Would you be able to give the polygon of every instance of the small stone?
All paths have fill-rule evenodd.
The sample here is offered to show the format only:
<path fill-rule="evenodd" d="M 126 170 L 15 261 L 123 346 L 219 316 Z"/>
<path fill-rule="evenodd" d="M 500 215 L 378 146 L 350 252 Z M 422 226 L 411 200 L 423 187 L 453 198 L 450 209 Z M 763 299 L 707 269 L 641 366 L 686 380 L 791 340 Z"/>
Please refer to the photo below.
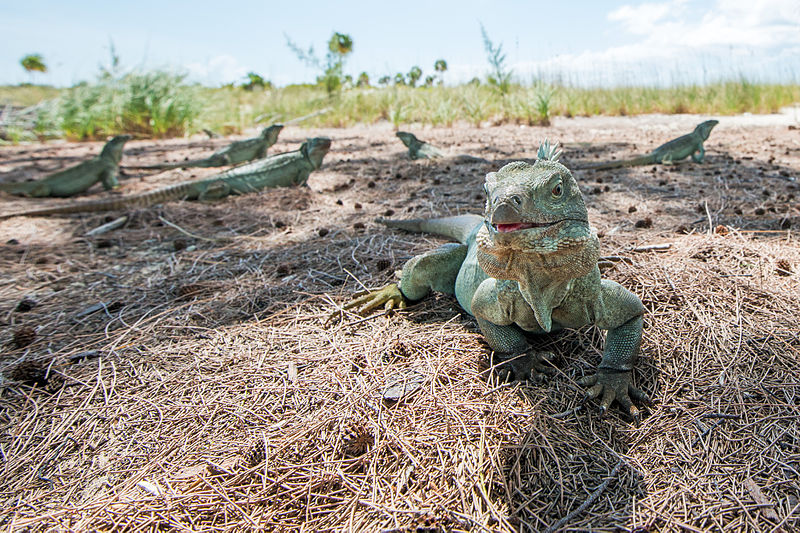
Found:
<path fill-rule="evenodd" d="M 353 224 L 353 228 L 358 230 L 363 229 L 365 228 L 365 224 L 362 222 L 357 222 Z"/>
<path fill-rule="evenodd" d="M 648 218 L 641 219 L 636 221 L 634 225 L 637 228 L 648 228 L 652 227 L 653 222 L 651 218 L 647 217 Z"/>
<path fill-rule="evenodd" d="M 634 205 L 630 205 L 628 209 L 628 213 L 633 213 L 637 211 L 637 207 Z"/>
<path fill-rule="evenodd" d="M 27 312 L 29 311 L 38 305 L 37 301 L 29 297 L 25 297 L 19 301 L 15 309 L 16 312 Z"/>
<path fill-rule="evenodd" d="M 392 209 L 388 209 L 384 212 L 383 216 L 389 217 L 395 214 L 395 211 Z"/>
<path fill-rule="evenodd" d="M 33 327 L 29 326 L 21 326 L 14 330 L 13 337 L 13 344 L 18 348 L 22 348 L 29 345 L 34 342 L 37 335 L 36 331 Z"/>
<path fill-rule="evenodd" d="M 317 232 L 320 237 L 322 237 L 326 236 L 329 232 L 330 231 L 326 228 L 319 228 Z"/>
<path fill-rule="evenodd" d="M 356 202 L 353 207 L 358 210 L 358 209 L 362 209 L 362 205 L 360 203 Z"/>

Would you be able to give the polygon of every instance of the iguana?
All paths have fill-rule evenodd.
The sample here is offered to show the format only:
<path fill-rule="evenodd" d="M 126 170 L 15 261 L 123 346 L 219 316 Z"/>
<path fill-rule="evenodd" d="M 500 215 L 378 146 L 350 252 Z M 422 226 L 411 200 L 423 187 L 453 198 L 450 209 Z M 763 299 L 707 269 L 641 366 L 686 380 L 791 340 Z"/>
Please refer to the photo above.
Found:
<path fill-rule="evenodd" d="M 85 191 L 92 187 L 96 182 L 101 182 L 105 189 L 109 190 L 118 186 L 118 169 L 125 143 L 133 137 L 129 135 L 118 135 L 109 140 L 98 155 L 89 160 L 57 172 L 37 181 L 32 181 L 0 184 L 0 190 L 15 195 L 35 197 L 69 197 Z"/>
<path fill-rule="evenodd" d="M 520 380 L 546 370 L 547 355 L 533 353 L 526 337 L 530 333 L 543 333 L 593 324 L 608 331 L 603 357 L 596 373 L 580 381 L 582 385 L 589 386 L 588 398 L 601 398 L 601 407 L 605 412 L 615 400 L 636 420 L 640 412 L 631 400 L 646 401 L 648 396 L 631 384 L 631 372 L 641 343 L 644 308 L 639 298 L 614 281 L 602 279 L 598 268 L 599 242 L 596 233 L 589 223 L 584 200 L 570 171 L 556 160 L 555 147 L 546 142 L 539 149 L 539 158 L 534 165 L 515 161 L 486 176 L 485 187 L 487 198 L 484 216 L 468 215 L 431 219 L 393 220 L 377 219 L 388 227 L 442 235 L 458 241 L 412 258 L 403 266 L 400 282 L 359 296 L 344 306 L 365 313 L 382 306 L 387 309 L 405 307 L 408 302 L 419 300 L 432 291 L 454 294 L 463 310 L 474 316 L 489 346 L 502 361 L 502 371 Z"/>
<path fill-rule="evenodd" d="M 419 140 L 414 134 L 402 131 L 397 131 L 396 135 L 408 149 L 409 156 L 411 160 L 422 159 L 438 159 L 448 157 L 444 152 L 429 143 Z M 460 161 L 469 162 L 489 162 L 485 159 L 467 154 L 460 154 L 451 157 Z"/>
<path fill-rule="evenodd" d="M 168 201 L 181 199 L 206 201 L 220 199 L 230 195 L 244 194 L 267 188 L 283 187 L 305 184 L 311 172 L 319 168 L 331 144 L 331 139 L 319 137 L 307 140 L 298 150 L 275 155 L 249 163 L 203 179 L 190 181 L 143 193 L 96 201 L 77 203 L 0 215 L 0 219 L 18 216 L 41 216 L 45 215 L 108 211 L 132 208 L 140 208 Z"/>
<path fill-rule="evenodd" d="M 692 132 L 669 141 L 658 147 L 648 154 L 630 159 L 619 160 L 577 167 L 580 170 L 591 170 L 608 169 L 657 163 L 672 163 L 691 156 L 694 161 L 699 163 L 703 161 L 705 152 L 703 144 L 708 138 L 712 129 L 718 124 L 718 120 L 709 120 L 698 124 Z"/>
<path fill-rule="evenodd" d="M 256 159 L 264 158 L 269 147 L 274 145 L 283 127 L 281 123 L 264 128 L 259 136 L 252 138 L 236 141 L 205 158 L 172 163 L 167 163 L 152 165 L 143 165 L 129 166 L 130 168 L 145 169 L 155 169 L 164 170 L 185 167 L 196 167 L 205 168 L 235 165 Z"/>

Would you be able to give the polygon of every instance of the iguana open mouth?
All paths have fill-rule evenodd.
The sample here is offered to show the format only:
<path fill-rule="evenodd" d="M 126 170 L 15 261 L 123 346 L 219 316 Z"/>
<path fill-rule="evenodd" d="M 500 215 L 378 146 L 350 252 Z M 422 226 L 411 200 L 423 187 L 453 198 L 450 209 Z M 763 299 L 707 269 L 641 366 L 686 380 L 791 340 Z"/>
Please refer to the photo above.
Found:
<path fill-rule="evenodd" d="M 562 221 L 554 221 L 556 222 L 542 223 L 499 223 L 494 225 L 497 232 L 502 233 L 534 228 L 538 228 L 552 226 Z"/>

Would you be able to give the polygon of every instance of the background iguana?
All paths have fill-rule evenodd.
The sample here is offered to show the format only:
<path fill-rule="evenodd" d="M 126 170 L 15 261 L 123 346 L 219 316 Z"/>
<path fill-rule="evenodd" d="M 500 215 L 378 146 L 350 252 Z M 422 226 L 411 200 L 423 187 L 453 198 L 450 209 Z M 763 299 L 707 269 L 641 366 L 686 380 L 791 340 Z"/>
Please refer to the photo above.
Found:
<path fill-rule="evenodd" d="M 203 179 L 184 182 L 167 187 L 143 193 L 96 201 L 78 203 L 0 215 L 0 219 L 18 216 L 40 216 L 44 215 L 107 211 L 131 208 L 140 208 L 176 199 L 197 200 L 215 200 L 231 195 L 243 194 L 263 189 L 305 184 L 311 172 L 319 168 L 332 142 L 327 138 L 312 138 L 303 143 L 299 150 L 275 155 L 249 163 Z"/>
<path fill-rule="evenodd" d="M 130 166 L 130 168 L 147 169 L 158 169 L 163 170 L 184 167 L 199 167 L 203 168 L 235 165 L 256 159 L 264 158 L 269 147 L 275 144 L 282 129 L 283 124 L 276 124 L 263 129 L 259 136 L 252 138 L 236 141 L 205 158 L 172 163 L 138 166 Z"/>
<path fill-rule="evenodd" d="M 0 190 L 15 195 L 35 197 L 68 197 L 86 191 L 96 183 L 101 182 L 104 188 L 109 190 L 119 185 L 117 174 L 125 143 L 131 139 L 131 135 L 117 135 L 106 143 L 98 156 L 58 172 L 36 181 L 0 184 Z"/>
<path fill-rule="evenodd" d="M 429 143 L 419 140 L 414 134 L 402 131 L 397 131 L 396 135 L 408 149 L 409 156 L 411 160 L 422 159 L 435 159 L 448 157 L 444 152 Z M 468 162 L 489 162 L 485 159 L 467 154 L 460 154 L 451 157 L 457 160 Z"/>
<path fill-rule="evenodd" d="M 511 163 L 486 176 L 485 188 L 487 195 L 485 216 L 467 215 L 427 220 L 378 220 L 389 227 L 443 235 L 459 241 L 413 258 L 404 265 L 400 282 L 356 298 L 345 306 L 364 313 L 379 307 L 405 307 L 407 302 L 421 299 L 431 291 L 454 294 L 463 309 L 474 316 L 489 346 L 506 362 L 503 366 L 518 379 L 525 379 L 545 368 L 546 356 L 532 353 L 525 334 L 549 332 L 593 324 L 608 331 L 604 352 L 597 373 L 582 380 L 591 398 L 599 397 L 604 411 L 616 400 L 628 414 L 638 419 L 639 412 L 631 400 L 645 401 L 647 396 L 631 384 L 631 371 L 641 343 L 643 306 L 639 298 L 615 282 L 601 279 L 598 267 L 599 241 L 589 222 L 584 200 L 570 171 L 558 162 L 546 159 L 554 154 L 546 142 L 539 150 L 539 160 L 533 165 L 522 162 Z"/>
<path fill-rule="evenodd" d="M 648 154 L 634 158 L 589 165 L 576 168 L 583 170 L 589 170 L 608 169 L 657 163 L 669 163 L 678 161 L 691 156 L 694 161 L 699 163 L 703 161 L 705 152 L 703 144 L 708 138 L 712 129 L 718 124 L 718 120 L 709 120 L 698 124 L 692 132 L 669 141 L 658 147 Z"/>

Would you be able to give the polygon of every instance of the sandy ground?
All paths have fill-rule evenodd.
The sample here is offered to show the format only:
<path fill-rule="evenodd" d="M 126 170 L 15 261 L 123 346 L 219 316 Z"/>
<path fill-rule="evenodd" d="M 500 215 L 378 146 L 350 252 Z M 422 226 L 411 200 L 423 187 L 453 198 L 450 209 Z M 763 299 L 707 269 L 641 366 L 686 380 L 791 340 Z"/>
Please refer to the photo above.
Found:
<path fill-rule="evenodd" d="M 501 385 L 486 375 L 488 353 L 473 322 L 450 297 L 438 296 L 400 315 L 327 324 L 324 319 L 360 287 L 386 284 L 409 257 L 442 242 L 434 238 L 389 231 L 372 222 L 376 216 L 421 217 L 483 211 L 483 176 L 508 162 L 533 158 L 541 138 L 562 142 L 567 167 L 641 154 L 691 129 L 706 117 L 686 115 L 555 119 L 551 127 L 504 126 L 436 128 L 404 127 L 451 155 L 470 154 L 491 162 L 410 161 L 389 124 L 340 129 L 286 128 L 270 153 L 294 150 L 307 136 L 330 136 L 334 146 L 306 188 L 273 190 L 214 203 L 175 202 L 132 213 L 125 227 L 98 237 L 85 237 L 85 232 L 117 217 L 119 213 L 0 220 L 0 362 L 4 375 L 0 412 L 4 487 L 0 488 L 0 525 L 36 528 L 185 528 L 427 531 L 432 530 L 541 530 L 589 501 L 567 524 L 580 530 L 790 530 L 798 525 L 800 455 L 797 318 L 800 308 L 800 201 L 800 136 L 795 108 L 778 115 L 722 117 L 706 143 L 706 162 L 575 172 L 606 255 L 628 257 L 606 273 L 641 296 L 649 312 L 638 381 L 657 400 L 639 429 L 615 414 L 601 419 L 593 406 L 583 406 L 575 380 L 597 363 L 602 336 L 592 328 L 571 332 L 547 346 L 559 354 L 561 374 L 544 385 Z M 159 173 L 132 171 L 124 166 L 204 156 L 229 141 L 197 138 L 162 141 L 138 140 L 127 143 L 119 191 L 91 190 L 82 200 L 138 192 L 213 173 L 214 169 L 180 169 Z M 35 179 L 97 153 L 102 143 L 60 143 L 0 147 L 0 181 Z M 401 367 L 418 369 L 426 381 L 414 399 L 390 409 L 375 398 Z M 64 201 L 1 197 L 1 213 Z M 634 247 L 670 243 L 666 253 L 636 253 Z M 31 388 L 44 367 L 50 379 Z M 601 486 L 599 499 L 586 500 Z"/>

